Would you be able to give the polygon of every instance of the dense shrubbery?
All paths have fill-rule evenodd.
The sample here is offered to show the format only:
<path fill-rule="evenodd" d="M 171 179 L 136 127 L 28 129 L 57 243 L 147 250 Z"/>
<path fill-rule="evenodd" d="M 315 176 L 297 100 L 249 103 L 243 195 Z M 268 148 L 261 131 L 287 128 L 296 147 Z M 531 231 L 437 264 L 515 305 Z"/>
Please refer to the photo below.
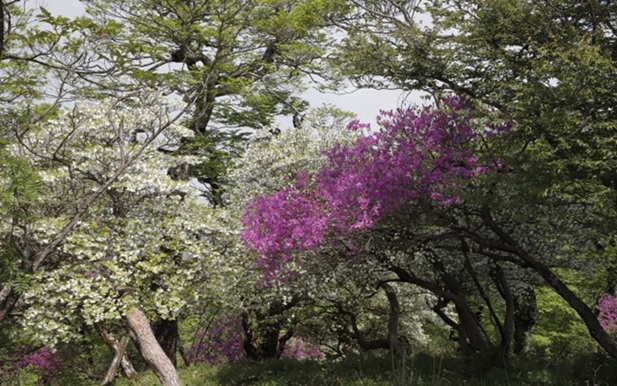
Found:
<path fill-rule="evenodd" d="M 200 329 L 194 333 L 194 342 L 187 352 L 187 358 L 192 363 L 206 363 L 214 365 L 226 363 L 235 363 L 246 359 L 246 353 L 243 346 L 244 345 L 245 337 L 241 319 L 239 316 L 228 315 L 217 318 L 211 322 L 205 331 Z M 283 351 L 280 357 L 285 359 L 302 360 L 319 360 L 325 358 L 325 354 L 319 350 L 317 346 L 299 336 L 294 336 L 287 342 Z"/>

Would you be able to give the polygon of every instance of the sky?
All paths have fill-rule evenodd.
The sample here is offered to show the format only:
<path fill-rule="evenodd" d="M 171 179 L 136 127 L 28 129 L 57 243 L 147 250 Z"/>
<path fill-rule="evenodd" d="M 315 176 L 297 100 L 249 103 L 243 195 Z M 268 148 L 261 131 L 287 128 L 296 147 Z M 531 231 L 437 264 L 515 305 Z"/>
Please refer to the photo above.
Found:
<path fill-rule="evenodd" d="M 402 105 L 408 105 L 411 103 L 421 103 L 418 94 L 410 94 L 399 91 L 391 90 L 345 90 L 346 92 L 336 94 L 332 93 L 323 94 L 313 89 L 306 92 L 304 96 L 314 108 L 326 104 L 333 105 L 344 110 L 350 111 L 356 114 L 358 119 L 363 122 L 373 123 L 380 110 L 389 110 L 394 109 Z M 79 0 L 36 0 L 32 4 L 41 4 L 53 14 L 62 15 L 68 17 L 74 17 L 84 14 L 84 7 Z M 286 118 L 288 119 L 278 122 L 282 125 L 291 125 L 291 118 Z"/>

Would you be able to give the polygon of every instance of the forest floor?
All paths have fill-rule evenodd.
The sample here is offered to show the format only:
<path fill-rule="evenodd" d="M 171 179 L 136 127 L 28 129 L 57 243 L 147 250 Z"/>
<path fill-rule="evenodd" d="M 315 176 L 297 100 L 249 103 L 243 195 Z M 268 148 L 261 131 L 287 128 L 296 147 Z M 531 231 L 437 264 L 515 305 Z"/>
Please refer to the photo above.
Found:
<path fill-rule="evenodd" d="M 590 355 L 556 363 L 552 363 L 542 358 L 530 358 L 508 366 L 493 366 L 483 358 L 461 359 L 420 354 L 410 358 L 403 363 L 396 364 L 388 356 L 365 355 L 334 362 L 325 362 L 280 360 L 258 363 L 249 361 L 217 366 L 201 364 L 178 370 L 183 384 L 187 386 L 212 386 L 219 385 L 242 386 L 393 386 L 454 386 L 458 385 L 489 386 L 512 386 L 527 385 L 550 386 L 608 386 L 617 385 L 617 363 L 601 355 Z M 120 386 L 151 386 L 159 384 L 152 373 L 144 373 L 139 381 L 131 382 L 121 379 L 116 383 Z"/>

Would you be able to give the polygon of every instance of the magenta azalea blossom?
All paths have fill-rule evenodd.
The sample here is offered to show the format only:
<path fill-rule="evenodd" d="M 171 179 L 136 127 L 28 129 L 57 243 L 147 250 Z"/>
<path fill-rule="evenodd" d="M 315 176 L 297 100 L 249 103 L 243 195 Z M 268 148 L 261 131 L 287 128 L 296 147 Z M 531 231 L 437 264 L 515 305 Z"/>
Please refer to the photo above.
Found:
<path fill-rule="evenodd" d="M 404 210 L 414 203 L 427 200 L 443 207 L 459 204 L 462 200 L 455 192 L 461 181 L 472 179 L 488 171 L 489 167 L 480 162 L 474 151 L 474 141 L 479 133 L 472 128 L 472 104 L 464 98 L 451 97 L 442 101 L 443 108 L 429 107 L 383 112 L 379 118 L 380 130 L 372 135 L 363 136 L 350 145 L 338 146 L 327 152 L 327 164 L 311 177 L 305 173 L 299 175 L 295 185 L 272 194 L 257 197 L 249 204 L 242 221 L 243 227 L 242 239 L 249 248 L 259 253 L 258 264 L 264 268 L 267 277 L 276 277 L 294 253 L 315 250 L 322 245 L 328 235 L 336 235 L 337 241 L 345 240 L 356 232 L 373 228 L 377 222 Z M 367 127 L 354 120 L 350 125 L 354 130 Z M 492 134 L 497 130 L 490 128 Z"/>
<path fill-rule="evenodd" d="M 27 354 L 14 364 L 14 369 L 18 369 L 30 366 L 39 371 L 43 377 L 49 377 L 54 375 L 54 373 L 60 369 L 61 365 L 59 356 L 46 347 L 42 347 Z"/>
<path fill-rule="evenodd" d="M 613 333 L 617 332 L 617 298 L 609 294 L 605 294 L 599 301 L 596 308 L 599 312 L 599 319 L 600 323 L 604 330 L 609 333 Z"/>

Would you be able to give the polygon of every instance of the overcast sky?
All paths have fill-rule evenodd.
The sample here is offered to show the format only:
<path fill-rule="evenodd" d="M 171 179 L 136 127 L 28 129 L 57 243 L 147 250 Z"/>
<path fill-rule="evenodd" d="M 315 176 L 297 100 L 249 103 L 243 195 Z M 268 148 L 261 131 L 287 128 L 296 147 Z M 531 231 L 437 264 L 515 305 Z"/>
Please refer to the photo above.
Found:
<path fill-rule="evenodd" d="M 352 93 L 346 93 L 342 95 L 327 94 L 323 94 L 313 90 L 307 92 L 305 96 L 312 106 L 319 106 L 327 103 L 348 111 L 354 112 L 361 121 L 373 123 L 380 110 L 384 109 L 386 110 L 393 109 L 399 106 L 403 103 L 418 102 L 417 95 L 408 96 L 407 94 L 396 91 L 358 90 Z M 84 13 L 84 7 L 79 0 L 38 0 L 34 3 L 40 3 L 52 13 L 69 17 L 75 17 Z M 282 122 L 282 124 L 291 125 L 291 122 Z"/>

